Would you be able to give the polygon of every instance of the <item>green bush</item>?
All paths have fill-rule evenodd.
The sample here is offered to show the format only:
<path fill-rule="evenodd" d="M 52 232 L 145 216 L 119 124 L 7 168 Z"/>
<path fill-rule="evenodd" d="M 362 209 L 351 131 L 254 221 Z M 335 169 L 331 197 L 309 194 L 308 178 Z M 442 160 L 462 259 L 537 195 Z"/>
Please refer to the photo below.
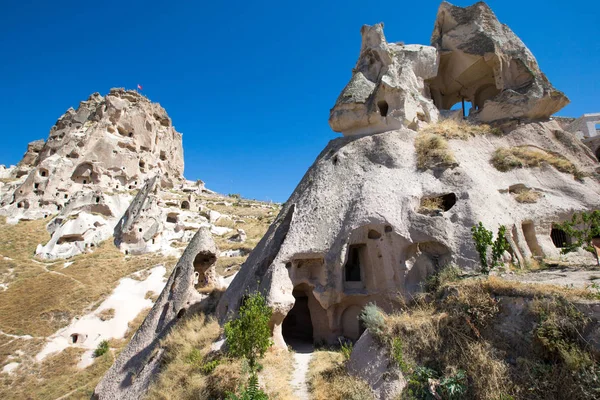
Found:
<path fill-rule="evenodd" d="M 582 248 L 595 256 L 598 265 L 600 266 L 600 259 L 593 243 L 593 239 L 600 236 L 600 210 L 596 210 L 589 213 L 587 212 L 575 213 L 570 221 L 565 221 L 564 223 L 556 225 L 556 227 L 563 230 L 566 234 L 572 238 L 571 243 L 563 243 L 564 246 L 561 251 L 564 254 L 574 251 L 579 248 Z"/>
<path fill-rule="evenodd" d="M 399 337 L 395 337 L 392 341 L 392 357 L 400 369 L 403 373 L 407 373 L 410 368 L 408 364 L 405 360 L 403 354 L 403 342 Z"/>
<path fill-rule="evenodd" d="M 238 317 L 234 320 L 230 321 L 225 324 L 224 329 L 228 347 L 228 351 L 232 356 L 246 359 L 252 372 L 256 372 L 256 366 L 257 360 L 263 357 L 266 351 L 272 344 L 269 324 L 272 314 L 272 310 L 267 305 L 265 297 L 261 294 L 257 292 L 247 297 L 240 308 Z"/>
<path fill-rule="evenodd" d="M 481 221 L 477 225 L 473 226 L 471 230 L 476 249 L 479 255 L 483 273 L 488 274 L 492 268 L 500 265 L 500 261 L 504 252 L 510 250 L 510 246 L 506 238 L 506 228 L 503 224 L 499 227 L 497 237 L 495 241 L 493 239 L 493 233 L 485 228 Z M 488 247 L 491 247 L 492 252 L 491 253 L 492 258 L 491 267 L 488 263 Z"/>
<path fill-rule="evenodd" d="M 373 303 L 368 303 L 363 309 L 360 315 L 359 314 L 359 319 L 363 322 L 364 326 L 377 338 L 381 337 L 382 334 L 385 327 L 385 314 L 377 305 Z"/>
<path fill-rule="evenodd" d="M 216 360 L 209 361 L 203 364 L 200 368 L 201 372 L 206 375 L 211 374 L 220 363 L 220 359 L 214 359 Z"/>
<path fill-rule="evenodd" d="M 202 356 L 200 350 L 196 348 L 194 348 L 186 355 L 185 360 L 187 364 L 195 365 L 199 365 L 202 361 Z"/>
<path fill-rule="evenodd" d="M 100 357 L 109 351 L 109 344 L 107 340 L 104 340 L 99 343 L 98 347 L 94 350 L 93 355 L 94 358 Z"/>
<path fill-rule="evenodd" d="M 350 341 L 344 341 L 340 339 L 339 340 L 340 346 L 340 350 L 343 356 L 345 361 L 347 361 L 350 359 L 353 349 L 353 343 Z"/>
<path fill-rule="evenodd" d="M 230 393 L 225 400 L 268 400 L 268 396 L 259 388 L 257 375 L 253 373 L 250 378 L 247 386 L 241 390 L 240 396 Z"/>
<path fill-rule="evenodd" d="M 461 275 L 461 269 L 454 265 L 448 265 L 441 268 L 438 272 L 427 277 L 425 284 L 425 291 L 430 293 L 434 293 L 438 291 L 438 289 L 448 283 L 458 281 Z"/>
<path fill-rule="evenodd" d="M 426 367 L 420 366 L 415 368 L 414 372 L 409 376 L 407 387 L 405 391 L 409 398 L 423 400 L 432 400 L 436 399 L 451 400 L 458 400 L 463 398 L 467 391 L 467 377 L 465 371 L 459 370 L 452 375 L 440 377 L 437 371 Z"/>

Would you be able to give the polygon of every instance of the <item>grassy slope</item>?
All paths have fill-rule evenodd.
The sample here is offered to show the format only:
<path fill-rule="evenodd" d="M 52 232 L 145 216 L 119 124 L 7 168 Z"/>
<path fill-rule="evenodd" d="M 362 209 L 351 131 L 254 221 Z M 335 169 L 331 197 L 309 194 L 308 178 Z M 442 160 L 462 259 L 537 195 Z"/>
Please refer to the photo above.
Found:
<path fill-rule="evenodd" d="M 8 290 L 0 290 L 0 331 L 10 335 L 30 335 L 35 338 L 28 340 L 0 334 L 0 368 L 9 363 L 18 361 L 21 365 L 14 375 L 0 374 L 0 399 L 54 399 L 69 394 L 66 398 L 89 398 L 97 382 L 113 362 L 114 353 L 119 351 L 127 342 L 142 321 L 147 311 L 142 312 L 130 325 L 131 329 L 126 340 L 111 340 L 112 351 L 97 359 L 93 365 L 83 370 L 77 369 L 76 365 L 83 350 L 71 348 L 57 355 L 50 356 L 40 364 L 32 359 L 43 347 L 45 337 L 68 325 L 73 318 L 88 313 L 101 303 L 117 285 L 121 278 L 158 264 L 166 264 L 168 273 L 177 260 L 154 254 L 134 256 L 125 256 L 115 247 L 110 239 L 100 245 L 94 252 L 77 256 L 66 261 L 73 263 L 64 269 L 65 261 L 45 262 L 34 258 L 35 249 L 38 243 L 46 243 L 50 237 L 45 228 L 50 219 L 23 221 L 15 225 L 7 225 L 3 217 L 0 221 L 0 284 L 8 284 Z M 214 236 L 220 250 L 239 249 L 252 250 L 264 234 L 280 209 L 277 205 L 272 209 L 259 207 L 261 203 L 244 201 L 231 206 L 219 204 L 212 198 L 205 206 L 244 222 L 232 222 L 232 228 L 243 228 L 249 237 L 245 244 L 227 241 L 235 232 L 220 237 Z M 229 275 L 237 271 L 247 256 L 218 259 L 217 269 L 221 274 Z M 245 207 L 241 204 L 252 205 L 256 207 Z"/>

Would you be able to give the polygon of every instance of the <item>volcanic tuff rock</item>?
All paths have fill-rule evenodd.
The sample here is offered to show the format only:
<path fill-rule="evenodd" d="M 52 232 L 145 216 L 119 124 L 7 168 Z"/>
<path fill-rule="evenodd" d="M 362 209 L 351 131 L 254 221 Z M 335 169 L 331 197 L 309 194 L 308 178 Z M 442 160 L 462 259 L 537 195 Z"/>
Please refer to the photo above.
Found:
<path fill-rule="evenodd" d="M 545 119 L 568 104 L 569 100 L 564 94 L 554 88 L 540 69 L 534 56 L 521 40 L 505 25 L 500 23 L 488 5 L 482 2 L 463 8 L 444 2 L 440 6 L 430 44 L 439 51 L 439 74 L 428 81 L 434 102 L 439 109 L 447 110 L 463 99 L 472 103 L 471 115 L 478 120 L 485 122 L 514 118 L 529 119 Z"/>
<path fill-rule="evenodd" d="M 139 399 L 147 390 L 151 382 L 157 376 L 164 350 L 160 345 L 160 341 L 166 336 L 175 323 L 187 313 L 193 314 L 198 308 L 202 306 L 201 301 L 207 297 L 197 292 L 196 287 L 206 285 L 206 274 L 213 274 L 217 251 L 215 244 L 212 239 L 209 229 L 201 228 L 192 239 L 172 273 L 165 287 L 148 315 L 126 348 L 121 352 L 112 366 L 95 389 L 92 399 Z"/>
<path fill-rule="evenodd" d="M 330 114 L 331 127 L 347 136 L 330 142 L 307 172 L 264 237 L 252 253 L 221 299 L 218 310 L 221 322 L 236 314 L 244 293 L 261 290 L 274 310 L 272 321 L 274 342 L 284 348 L 288 339 L 299 334 L 310 340 L 335 343 L 340 335 L 357 340 L 362 330 L 357 317 L 365 303 L 374 302 L 388 311 L 393 305 L 390 300 L 399 293 L 409 296 L 420 289 L 427 276 L 446 265 L 455 264 L 467 270 L 480 268 L 470 229 L 480 221 L 493 230 L 505 224 L 512 251 L 504 256 L 518 264 L 534 256 L 559 257 L 560 253 L 551 236 L 554 224 L 572 216 L 573 212 L 600 207 L 600 184 L 593 172 L 599 164 L 582 151 L 574 136 L 546 117 L 566 103 L 566 97 L 552 88 L 521 41 L 507 27 L 501 25 L 483 2 L 463 9 L 443 3 L 438 14 L 433 42 L 440 51 L 442 60 L 436 77 L 435 48 L 389 45 L 383 40 L 382 26 L 363 27 L 363 49 L 350 83 L 345 87 Z M 480 134 L 468 133 L 474 128 L 466 123 L 455 123 L 447 140 L 436 132 L 445 130 L 443 125 L 430 124 L 427 133 L 416 131 L 429 121 L 436 121 L 437 111 L 426 97 L 422 79 L 428 79 L 439 107 L 448 108 L 462 97 L 475 100 L 481 108 L 473 114 L 475 120 L 504 119 L 503 131 L 475 125 Z M 511 167 L 502 173 L 492 161 L 501 147 L 563 162 L 562 172 L 545 162 L 533 168 L 512 156 Z M 419 165 L 418 160 L 439 149 L 438 144 L 454 162 Z M 531 189 L 536 195 L 535 201 L 519 202 L 515 193 Z M 538 122 L 518 123 L 521 118 L 547 118 Z M 429 148 L 416 149 L 432 137 Z M 458 79 L 463 84 L 455 87 L 452 79 Z M 433 212 L 424 205 L 437 204 Z M 583 252 L 573 257 L 590 257 Z"/>
<path fill-rule="evenodd" d="M 194 231 L 203 224 L 209 226 L 206 219 L 198 214 L 192 195 L 206 192 L 202 181 L 190 182 L 183 178 L 183 158 L 182 135 L 175 130 L 165 110 L 138 93 L 121 89 L 112 89 L 104 98 L 96 92 L 86 101 L 81 102 L 77 110 L 70 108 L 53 126 L 47 141 L 40 140 L 30 143 L 24 156 L 17 166 L 3 171 L 4 178 L 0 190 L 0 214 L 8 216 L 8 221 L 14 223 L 21 219 L 38 219 L 57 214 L 47 226 L 52 238 L 48 243 L 38 246 L 36 253 L 39 257 L 49 259 L 70 257 L 90 249 L 111 236 L 118 222 L 131 204 L 133 191 L 141 188 L 149 178 L 152 183 L 152 195 L 143 195 L 144 224 L 138 221 L 133 234 L 133 221 L 126 227 L 128 232 L 118 229 L 115 235 L 117 245 L 125 252 L 172 251 L 170 240 L 190 241 Z M 181 199 L 175 194 L 166 192 L 171 188 L 185 190 L 187 197 Z"/>
<path fill-rule="evenodd" d="M 338 98 L 330 113 L 329 123 L 332 129 L 347 136 L 382 132 L 403 127 L 416 128 L 424 122 L 437 122 L 439 113 L 433 104 L 423 81 L 435 77 L 438 70 L 436 50 L 432 47 L 419 45 L 406 45 L 399 43 L 387 43 L 383 31 L 383 23 L 372 26 L 364 25 L 361 30 L 362 42 L 360 54 L 351 79 Z"/>

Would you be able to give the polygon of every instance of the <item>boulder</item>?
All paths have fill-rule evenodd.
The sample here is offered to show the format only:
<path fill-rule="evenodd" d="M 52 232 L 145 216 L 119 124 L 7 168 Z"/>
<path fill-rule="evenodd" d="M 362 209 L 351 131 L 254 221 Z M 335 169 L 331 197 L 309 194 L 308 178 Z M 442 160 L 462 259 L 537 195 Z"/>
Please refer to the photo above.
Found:
<path fill-rule="evenodd" d="M 444 1 L 439 8 L 430 44 L 438 50 L 440 57 L 438 74 L 428 81 L 435 104 L 441 110 L 448 110 L 455 104 L 464 100 L 473 104 L 469 115 L 478 121 L 487 122 L 511 119 L 546 119 L 569 103 L 568 99 L 560 90 L 555 89 L 540 69 L 534 56 L 521 40 L 505 25 L 501 24 L 489 6 L 483 2 L 479 2 L 469 7 L 458 7 Z"/>
<path fill-rule="evenodd" d="M 155 304 L 134 336 L 96 387 L 92 398 L 99 400 L 105 399 L 116 400 L 132 400 L 142 398 L 157 375 L 164 352 L 160 342 L 178 321 L 187 314 L 192 314 L 202 307 L 202 301 L 206 296 L 201 295 L 195 288 L 200 285 L 205 284 L 207 280 L 213 279 L 212 273 L 216 259 L 217 250 L 208 228 L 202 228 L 195 235 L 182 255 Z"/>
<path fill-rule="evenodd" d="M 367 329 L 361 336 L 354 346 L 350 359 L 347 365 L 349 374 L 363 380 L 368 384 L 372 391 L 375 399 L 380 400 L 391 400 L 399 398 L 407 382 L 402 373 L 392 359 L 387 348 L 378 342 Z"/>
<path fill-rule="evenodd" d="M 383 23 L 372 26 L 364 25 L 361 30 L 362 38 L 361 51 L 350 81 L 341 93 L 330 112 L 329 123 L 332 129 L 347 136 L 382 132 L 403 127 L 415 128 L 428 122 L 437 122 L 438 112 L 432 101 L 424 84 L 424 80 L 435 77 L 438 69 L 436 49 L 430 46 L 414 45 L 405 45 L 401 43 L 387 43 L 383 31 Z"/>

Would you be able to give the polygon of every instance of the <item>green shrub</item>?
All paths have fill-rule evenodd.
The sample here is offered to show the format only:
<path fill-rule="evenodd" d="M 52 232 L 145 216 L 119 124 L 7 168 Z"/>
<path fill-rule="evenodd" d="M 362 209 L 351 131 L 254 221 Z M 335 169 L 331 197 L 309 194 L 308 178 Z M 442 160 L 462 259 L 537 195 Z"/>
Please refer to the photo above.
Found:
<path fill-rule="evenodd" d="M 344 341 L 340 339 L 339 340 L 340 346 L 340 350 L 343 356 L 345 361 L 347 361 L 350 359 L 353 349 L 353 343 L 350 341 Z"/>
<path fill-rule="evenodd" d="M 587 212 L 575 213 L 570 221 L 566 221 L 561 224 L 557 224 L 556 227 L 563 230 L 566 234 L 572 238 L 571 243 L 563 243 L 564 246 L 561 251 L 564 254 L 574 251 L 579 248 L 582 248 L 595 256 L 598 265 L 600 266 L 600 259 L 593 243 L 593 239 L 600 236 L 600 210 L 595 210 L 589 213 Z"/>
<path fill-rule="evenodd" d="M 100 357 L 109 351 L 109 344 L 107 340 L 104 340 L 99 343 L 98 347 L 94 350 L 93 355 L 94 358 Z"/>
<path fill-rule="evenodd" d="M 420 366 L 415 368 L 414 372 L 409 376 L 406 391 L 409 398 L 427 400 L 441 399 L 446 400 L 458 400 L 463 398 L 467 390 L 467 377 L 465 371 L 459 370 L 452 375 L 440 377 L 437 371 L 426 367 Z"/>
<path fill-rule="evenodd" d="M 403 342 L 399 337 L 395 337 L 392 341 L 392 349 L 391 353 L 392 357 L 396 363 L 396 364 L 400 369 L 403 373 L 407 373 L 409 370 L 409 364 L 405 361 L 403 353 Z"/>
<path fill-rule="evenodd" d="M 488 274 L 492 268 L 500 265 L 500 261 L 504 252 L 510 250 L 510 246 L 506 238 L 506 228 L 503 224 L 499 227 L 497 237 L 495 241 L 493 239 L 493 233 L 485 228 L 481 222 L 477 223 L 479 224 L 472 227 L 472 237 L 474 241 L 476 249 L 479 255 L 483 273 Z M 488 247 L 491 247 L 492 252 L 491 253 L 492 258 L 491 267 L 488 263 Z"/>
<path fill-rule="evenodd" d="M 239 396 L 231 393 L 227 396 L 227 400 L 268 400 L 268 396 L 259 388 L 257 375 L 254 372 L 250 377 L 247 386 L 241 390 L 241 392 Z"/>
<path fill-rule="evenodd" d="M 247 297 L 240 308 L 238 317 L 234 320 L 227 322 L 224 327 L 225 334 L 228 346 L 228 351 L 232 356 L 246 359 L 252 372 L 256 371 L 256 364 L 258 359 L 263 358 L 266 351 L 272 344 L 269 324 L 272 314 L 271 308 L 267 305 L 265 297 L 261 294 L 257 292 Z"/>
<path fill-rule="evenodd" d="M 385 326 L 385 314 L 377 305 L 373 303 L 368 303 L 363 309 L 358 318 L 363 322 L 364 325 L 376 338 L 380 338 L 383 333 Z"/>
<path fill-rule="evenodd" d="M 209 361 L 203 364 L 200 368 L 201 372 L 206 375 L 211 374 L 220 363 L 220 359 L 214 359 L 216 360 Z"/>
<path fill-rule="evenodd" d="M 185 360 L 186 364 L 196 365 L 200 365 L 202 361 L 203 358 L 201 353 L 199 349 L 195 348 L 194 348 L 186 355 Z"/>
<path fill-rule="evenodd" d="M 438 291 L 438 289 L 445 285 L 445 284 L 459 280 L 461 275 L 461 270 L 455 265 L 448 265 L 441 268 L 438 272 L 427 277 L 425 284 L 425 291 L 430 293 L 434 293 Z"/>

